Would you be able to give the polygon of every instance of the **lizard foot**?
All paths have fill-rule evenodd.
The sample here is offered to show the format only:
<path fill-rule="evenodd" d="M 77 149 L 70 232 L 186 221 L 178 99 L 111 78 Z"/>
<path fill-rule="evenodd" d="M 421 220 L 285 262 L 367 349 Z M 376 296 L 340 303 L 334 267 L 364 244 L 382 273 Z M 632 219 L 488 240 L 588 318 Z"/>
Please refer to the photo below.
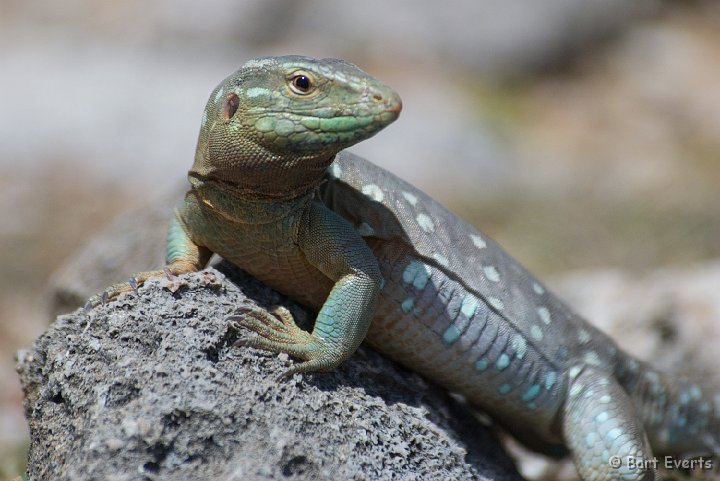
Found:
<path fill-rule="evenodd" d="M 116 299 L 122 294 L 133 291 L 137 293 L 139 287 L 152 277 L 159 277 L 163 275 L 165 271 L 159 270 L 157 271 L 150 271 L 138 273 L 132 277 L 126 282 L 114 284 L 103 291 L 89 298 L 83 307 L 86 312 L 100 305 L 104 305 Z"/>
<path fill-rule="evenodd" d="M 93 296 L 85 303 L 84 307 L 85 313 L 100 305 L 103 305 L 118 298 L 120 295 L 131 291 L 138 292 L 138 288 L 144 284 L 148 279 L 166 276 L 170 281 L 174 280 L 177 275 L 198 270 L 194 266 L 186 263 L 178 262 L 178 263 L 167 266 L 160 270 L 148 271 L 137 273 L 126 282 L 114 284 L 103 291 Z"/>
<path fill-rule="evenodd" d="M 235 322 L 258 335 L 250 339 L 243 339 L 236 342 L 233 346 L 244 347 L 253 347 L 278 353 L 283 352 L 306 361 L 295 365 L 276 379 L 279 381 L 292 377 L 295 373 L 330 370 L 337 365 L 324 340 L 298 327 L 289 311 L 283 307 L 276 307 L 270 312 L 255 306 L 247 305 L 239 308 L 238 313 L 227 317 L 226 320 Z"/>

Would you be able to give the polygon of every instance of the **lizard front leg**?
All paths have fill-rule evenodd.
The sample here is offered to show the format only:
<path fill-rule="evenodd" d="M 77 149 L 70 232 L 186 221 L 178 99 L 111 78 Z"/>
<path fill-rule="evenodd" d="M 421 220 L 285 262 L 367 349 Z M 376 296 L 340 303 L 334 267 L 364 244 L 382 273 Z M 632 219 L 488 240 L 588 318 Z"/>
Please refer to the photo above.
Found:
<path fill-rule="evenodd" d="M 133 275 L 129 281 L 115 284 L 109 287 L 102 292 L 91 297 L 84 306 L 86 310 L 90 309 L 114 299 L 123 293 L 135 290 L 149 279 L 156 277 L 175 275 L 198 271 L 208 262 L 211 252 L 206 248 L 196 245 L 190 238 L 177 212 L 169 226 L 166 244 L 166 265 L 164 269 L 140 272 Z"/>
<path fill-rule="evenodd" d="M 383 281 L 377 261 L 370 249 L 349 223 L 321 204 L 312 203 L 304 218 L 298 233 L 297 243 L 307 260 L 335 283 L 317 316 L 312 333 L 299 329 L 286 309 L 273 316 L 258 308 L 246 308 L 239 314 L 229 318 L 259 335 L 240 344 L 278 352 L 285 352 L 305 361 L 295 365 L 281 377 L 287 377 L 299 372 L 332 370 L 352 355 L 366 336 Z"/>

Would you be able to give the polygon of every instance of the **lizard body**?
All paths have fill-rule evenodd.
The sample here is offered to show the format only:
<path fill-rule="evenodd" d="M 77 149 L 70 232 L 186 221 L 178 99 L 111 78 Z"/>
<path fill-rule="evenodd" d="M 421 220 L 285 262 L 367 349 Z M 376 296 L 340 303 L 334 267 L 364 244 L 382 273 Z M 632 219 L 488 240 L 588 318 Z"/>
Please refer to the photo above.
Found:
<path fill-rule="evenodd" d="M 298 328 L 286 310 L 271 315 L 259 309 L 244 307 L 233 319 L 259 335 L 246 344 L 301 358 L 287 373 L 334 369 L 365 340 L 382 353 L 452 391 L 461 393 L 525 442 L 536 447 L 562 445 L 568 447 L 583 480 L 654 480 L 653 467 L 630 469 L 624 459 L 650 460 L 654 452 L 682 456 L 720 453 L 720 396 L 686 379 L 672 380 L 619 350 L 614 342 L 566 307 L 499 246 L 419 190 L 376 165 L 341 150 L 375 134 L 398 117 L 402 105 L 396 92 L 349 63 L 336 60 L 290 56 L 253 59 L 224 81 L 212 92 L 205 111 L 194 164 L 189 174 L 191 187 L 170 226 L 166 272 L 177 274 L 202 269 L 214 251 L 272 287 L 318 312 L 312 334 Z M 129 289 L 130 284 L 117 284 L 91 304 Z M 137 283 L 164 271 L 137 274 Z M 610 466 L 613 455 L 624 460 L 620 467 Z"/>

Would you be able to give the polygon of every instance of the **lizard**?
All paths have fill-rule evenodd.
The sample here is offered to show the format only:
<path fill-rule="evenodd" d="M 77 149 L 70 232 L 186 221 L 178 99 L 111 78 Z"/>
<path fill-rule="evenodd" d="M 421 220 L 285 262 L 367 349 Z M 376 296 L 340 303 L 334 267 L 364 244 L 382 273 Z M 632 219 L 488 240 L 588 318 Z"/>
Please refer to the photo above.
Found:
<path fill-rule="evenodd" d="M 242 306 L 228 319 L 256 334 L 237 344 L 286 353 L 301 360 L 284 374 L 332 370 L 350 357 L 362 342 L 444 388 L 460 394 L 529 446 L 548 451 L 560 446 L 569 451 L 582 480 L 655 480 L 654 453 L 682 457 L 720 454 L 720 394 L 684 377 L 675 379 L 624 353 L 612 339 L 577 315 L 490 238 L 469 225 L 420 190 L 369 161 L 343 150 L 372 136 L 397 119 L 403 106 L 396 91 L 347 61 L 296 56 L 252 58 L 213 89 L 203 113 L 194 162 L 188 176 L 190 187 L 168 228 L 166 268 L 137 274 L 128 282 L 115 284 L 89 300 L 86 309 L 110 300 L 154 277 L 179 275 L 203 269 L 213 252 L 318 314 L 311 333 L 298 327 L 289 311 L 281 307 L 269 312 L 255 306 Z"/>

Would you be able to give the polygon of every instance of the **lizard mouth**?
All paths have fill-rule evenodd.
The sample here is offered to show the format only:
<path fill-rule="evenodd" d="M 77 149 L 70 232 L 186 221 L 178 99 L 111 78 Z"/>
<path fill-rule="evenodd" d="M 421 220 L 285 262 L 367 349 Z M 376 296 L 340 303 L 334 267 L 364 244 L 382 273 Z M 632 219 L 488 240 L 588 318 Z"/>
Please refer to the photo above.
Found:
<path fill-rule="evenodd" d="M 351 146 L 374 135 L 396 120 L 402 109 L 402 103 L 398 94 L 393 91 L 380 89 L 360 95 L 356 102 L 338 106 L 331 103 L 319 106 L 308 106 L 304 108 L 282 109 L 259 109 L 253 113 L 254 120 L 250 122 L 261 143 L 271 150 L 282 149 L 305 153 L 335 151 Z"/>

